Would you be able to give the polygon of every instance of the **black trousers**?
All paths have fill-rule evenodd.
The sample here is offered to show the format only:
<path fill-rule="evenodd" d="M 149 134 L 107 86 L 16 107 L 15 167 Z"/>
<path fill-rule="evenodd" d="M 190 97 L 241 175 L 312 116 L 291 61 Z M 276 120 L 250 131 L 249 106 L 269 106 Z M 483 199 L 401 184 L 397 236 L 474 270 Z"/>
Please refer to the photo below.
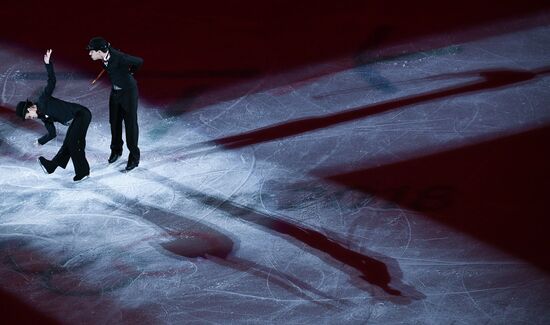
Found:
<path fill-rule="evenodd" d="M 137 120 L 138 94 L 137 86 L 120 90 L 112 90 L 109 100 L 109 120 L 111 128 L 111 134 L 112 136 L 110 149 L 115 153 L 122 154 L 123 143 L 122 138 L 122 122 L 124 122 L 127 146 L 130 152 L 128 160 L 136 161 L 139 162 L 140 156 L 140 152 L 138 145 L 139 130 Z"/>
<path fill-rule="evenodd" d="M 85 107 L 81 105 L 81 110 L 77 112 L 71 124 L 68 129 L 62 145 L 60 149 L 52 161 L 62 168 L 66 168 L 66 167 L 70 158 L 73 163 L 75 174 L 79 176 L 89 174 L 90 168 L 87 160 L 85 156 L 86 136 L 89 125 L 91 121 L 91 112 Z"/>

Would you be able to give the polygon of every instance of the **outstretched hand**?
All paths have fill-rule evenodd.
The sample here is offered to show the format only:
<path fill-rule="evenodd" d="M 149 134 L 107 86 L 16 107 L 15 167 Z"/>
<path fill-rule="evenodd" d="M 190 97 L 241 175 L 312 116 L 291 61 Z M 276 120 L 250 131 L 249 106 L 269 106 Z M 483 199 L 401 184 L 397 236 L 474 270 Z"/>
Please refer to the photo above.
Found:
<path fill-rule="evenodd" d="M 52 51 L 52 49 L 48 49 L 46 52 L 46 54 L 44 56 L 44 60 L 45 64 L 49 64 L 50 62 L 50 58 Z"/>

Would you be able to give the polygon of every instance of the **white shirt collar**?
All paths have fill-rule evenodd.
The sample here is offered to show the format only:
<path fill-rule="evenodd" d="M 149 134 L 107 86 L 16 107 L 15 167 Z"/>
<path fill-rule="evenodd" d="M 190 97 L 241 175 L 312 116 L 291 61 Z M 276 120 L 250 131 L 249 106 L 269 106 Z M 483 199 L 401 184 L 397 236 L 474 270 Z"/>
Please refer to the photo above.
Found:
<path fill-rule="evenodd" d="M 108 51 L 104 59 L 103 60 L 104 63 L 107 64 L 110 58 L 110 52 Z"/>

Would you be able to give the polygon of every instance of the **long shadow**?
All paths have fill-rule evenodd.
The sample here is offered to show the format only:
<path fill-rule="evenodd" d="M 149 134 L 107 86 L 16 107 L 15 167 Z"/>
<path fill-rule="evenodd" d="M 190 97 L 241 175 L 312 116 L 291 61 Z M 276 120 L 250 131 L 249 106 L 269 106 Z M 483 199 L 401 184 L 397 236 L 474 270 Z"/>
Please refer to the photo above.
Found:
<path fill-rule="evenodd" d="M 203 258 L 219 265 L 252 275 L 277 286 L 298 297 L 329 309 L 338 308 L 333 302 L 338 300 L 295 277 L 275 269 L 266 267 L 233 255 L 238 249 L 238 241 L 214 226 L 188 218 L 151 206 L 142 204 L 135 200 L 130 200 L 101 184 L 102 192 L 110 198 L 106 204 L 115 210 L 119 209 L 143 219 L 160 228 L 164 232 L 159 237 L 141 239 L 150 242 L 161 253 L 171 258 L 188 259 Z M 73 256 L 59 256 L 57 261 L 50 256 L 46 258 L 43 253 L 33 249 L 32 241 L 17 239 L 0 241 L 0 246 L 4 264 L 16 273 L 35 278 L 41 281 L 43 287 L 53 294 L 69 297 L 92 297 L 115 291 L 128 286 L 141 276 L 156 276 L 156 273 L 141 272 L 147 265 L 141 264 L 139 259 L 127 259 L 124 251 L 108 252 L 110 257 L 118 257 L 116 269 L 122 272 L 119 277 L 115 277 L 104 283 L 87 284 L 86 279 L 79 278 L 79 270 L 90 262 L 84 254 Z M 34 315 L 29 310 L 28 317 L 19 315 L 17 319 L 39 319 L 39 314 Z M 18 303 L 15 297 L 5 302 L 16 308 Z M 111 205 L 112 200 L 125 203 L 123 207 Z M 126 319 L 133 317 L 131 311 L 120 315 Z M 67 263 L 75 258 L 83 261 Z M 97 258 L 102 255 L 92 254 L 92 257 Z M 49 320 L 44 315 L 44 322 Z M 162 276 L 166 273 L 156 272 Z M 340 305 L 347 303 L 343 300 Z M 166 270 L 169 274 L 172 270 Z"/>
<path fill-rule="evenodd" d="M 221 150 L 219 146 L 228 149 L 236 149 L 256 144 L 284 138 L 316 130 L 386 112 L 394 109 L 457 95 L 510 86 L 524 82 L 531 81 L 550 73 L 549 66 L 531 71 L 519 70 L 485 70 L 445 74 L 401 82 L 408 83 L 420 81 L 434 81 L 458 78 L 468 78 L 477 77 L 481 79 L 458 86 L 445 88 L 434 92 L 429 92 L 350 110 L 326 116 L 300 119 L 266 127 L 236 135 L 198 143 L 175 150 L 170 157 L 166 157 L 167 161 L 174 161 L 211 154 Z M 165 164 L 166 161 L 155 164 L 149 164 L 149 167 Z M 336 95 L 339 93 L 332 93 L 327 95 Z M 357 91 L 356 88 L 349 91 Z"/>
<path fill-rule="evenodd" d="M 112 190 L 101 185 L 103 193 L 107 194 L 110 199 L 119 202 L 127 202 L 123 207 L 115 206 L 110 203 L 105 203 L 115 210 L 121 210 L 141 218 L 162 229 L 164 234 L 161 238 L 164 242 L 157 244 L 153 244 L 157 251 L 171 258 L 190 259 L 203 258 L 219 265 L 247 273 L 265 280 L 303 299 L 328 308 L 335 308 L 330 302 L 337 300 L 303 281 L 295 277 L 275 269 L 269 268 L 234 255 L 238 249 L 239 243 L 237 239 L 213 225 L 209 224 L 204 221 L 199 221 L 152 206 L 143 204 L 135 200 L 128 201 L 125 197 Z M 309 296 L 312 294 L 322 298 L 320 299 Z"/>
<path fill-rule="evenodd" d="M 548 196 L 550 185 L 550 126 L 485 142 L 401 162 L 339 174 L 333 172 L 340 169 L 337 165 L 327 170 L 318 170 L 313 174 L 328 181 L 343 185 L 348 189 L 357 190 L 374 199 L 369 201 L 369 206 L 382 208 L 389 202 L 400 207 L 420 212 L 436 221 L 473 236 L 482 241 L 528 261 L 550 272 L 550 260 L 547 255 L 550 245 L 548 209 Z"/>
<path fill-rule="evenodd" d="M 366 290 L 378 299 L 382 294 L 375 287 L 382 289 L 386 296 L 385 298 L 399 304 L 407 304 L 414 300 L 424 298 L 422 294 L 412 287 L 402 282 L 402 273 L 396 261 L 386 256 L 371 251 L 368 255 L 351 250 L 332 238 L 315 230 L 288 222 L 279 217 L 275 217 L 229 200 L 199 192 L 184 186 L 165 177 L 149 172 L 156 179 L 161 179 L 163 184 L 167 184 L 206 206 L 210 206 L 226 213 L 232 217 L 239 219 L 263 231 L 267 231 L 273 235 L 277 236 L 302 249 L 304 243 L 309 251 L 320 258 L 328 264 L 350 275 L 350 282 L 361 290 Z M 372 286 L 365 286 L 364 282 L 368 283 Z"/>
<path fill-rule="evenodd" d="M 233 149 L 301 134 L 366 117 L 411 105 L 422 103 L 453 96 L 499 88 L 514 85 L 519 83 L 533 80 L 550 72 L 550 68 L 546 67 L 535 71 L 517 70 L 485 70 L 443 75 L 437 78 L 451 78 L 480 77 L 480 80 L 471 82 L 458 86 L 444 88 L 436 91 L 432 91 L 385 102 L 371 105 L 326 116 L 300 119 L 270 126 L 240 134 L 197 144 L 187 149 L 192 149 L 219 144 L 229 149 Z"/>

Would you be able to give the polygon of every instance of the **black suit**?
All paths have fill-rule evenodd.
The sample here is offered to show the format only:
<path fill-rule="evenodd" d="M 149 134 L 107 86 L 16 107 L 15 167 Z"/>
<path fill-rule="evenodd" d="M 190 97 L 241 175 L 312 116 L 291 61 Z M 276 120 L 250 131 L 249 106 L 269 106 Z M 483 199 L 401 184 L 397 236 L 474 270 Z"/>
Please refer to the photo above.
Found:
<path fill-rule="evenodd" d="M 122 122 L 124 122 L 127 146 L 130 152 L 129 161 L 139 162 L 140 156 L 140 151 L 138 147 L 138 140 L 139 132 L 137 120 L 138 94 L 137 82 L 132 75 L 141 67 L 143 60 L 141 58 L 128 55 L 118 50 L 110 48 L 108 61 L 104 62 L 103 67 L 107 72 L 112 85 L 112 89 L 109 100 L 109 119 L 112 137 L 110 149 L 113 153 L 121 154 L 123 145 L 122 136 Z"/>
<path fill-rule="evenodd" d="M 57 154 L 52 160 L 58 166 L 65 168 L 69 160 L 72 159 L 76 175 L 85 175 L 89 174 L 89 165 L 85 156 L 85 147 L 86 143 L 85 139 L 91 119 L 91 113 L 87 108 L 81 105 L 64 101 L 56 98 L 52 96 L 56 83 L 56 79 L 52 62 L 46 65 L 48 80 L 47 85 L 36 103 L 39 118 L 40 118 L 49 132 L 38 140 L 39 144 L 44 144 L 56 137 L 56 131 L 53 123 L 58 122 L 69 126 L 63 144 Z"/>

